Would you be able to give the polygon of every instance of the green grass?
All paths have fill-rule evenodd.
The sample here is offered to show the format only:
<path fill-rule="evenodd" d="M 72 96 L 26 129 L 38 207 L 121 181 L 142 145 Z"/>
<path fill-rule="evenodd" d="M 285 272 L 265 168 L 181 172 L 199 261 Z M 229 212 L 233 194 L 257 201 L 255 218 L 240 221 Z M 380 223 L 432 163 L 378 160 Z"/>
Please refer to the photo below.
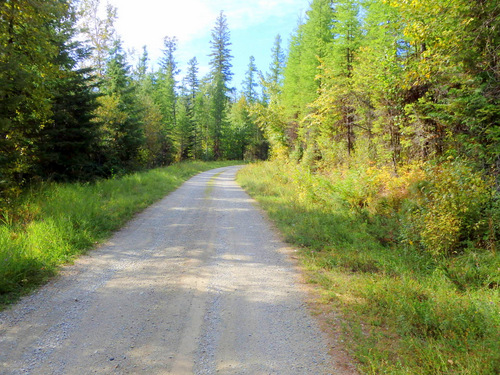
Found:
<path fill-rule="evenodd" d="M 135 214 L 174 190 L 190 177 L 200 172 L 214 168 L 235 164 L 235 162 L 186 162 L 144 172 L 131 174 L 120 178 L 99 181 L 91 184 L 45 184 L 25 193 L 11 208 L 0 217 L 0 308 L 14 301 L 56 274 L 59 266 L 70 261 L 105 239 L 115 230 L 121 227 Z"/>
<path fill-rule="evenodd" d="M 308 271 L 310 282 L 319 285 L 321 292 L 321 301 L 343 314 L 345 338 L 362 374 L 500 374 L 500 258 L 495 252 L 470 248 L 457 256 L 437 258 L 426 252 L 399 244 L 395 231 L 398 225 L 398 218 L 367 218 L 363 210 L 353 208 L 345 198 L 346 194 L 360 188 L 355 179 L 328 178 L 313 174 L 294 165 L 282 165 L 267 162 L 246 167 L 238 173 L 238 182 L 262 204 L 287 240 L 300 248 L 302 260 Z"/>

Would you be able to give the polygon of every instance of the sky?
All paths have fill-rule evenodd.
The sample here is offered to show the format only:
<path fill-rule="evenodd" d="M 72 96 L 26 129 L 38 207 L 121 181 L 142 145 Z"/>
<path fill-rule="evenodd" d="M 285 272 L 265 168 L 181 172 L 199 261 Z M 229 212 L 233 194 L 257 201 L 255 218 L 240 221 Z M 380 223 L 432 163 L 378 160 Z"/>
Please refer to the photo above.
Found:
<path fill-rule="evenodd" d="M 267 72 L 271 61 L 271 51 L 277 34 L 281 35 L 283 49 L 287 48 L 290 36 L 309 5 L 309 0 L 108 0 L 108 2 L 117 8 L 118 16 L 115 27 L 127 50 L 135 49 L 138 56 L 142 53 L 142 46 L 146 45 L 150 58 L 153 63 L 160 58 L 164 36 L 177 37 L 178 41 L 176 56 L 182 77 L 186 70 L 188 61 L 195 55 L 199 63 L 199 79 L 209 72 L 209 61 L 211 32 L 221 10 L 226 15 L 230 34 L 233 79 L 231 85 L 239 89 L 247 71 L 250 56 L 254 56 L 259 70 Z"/>

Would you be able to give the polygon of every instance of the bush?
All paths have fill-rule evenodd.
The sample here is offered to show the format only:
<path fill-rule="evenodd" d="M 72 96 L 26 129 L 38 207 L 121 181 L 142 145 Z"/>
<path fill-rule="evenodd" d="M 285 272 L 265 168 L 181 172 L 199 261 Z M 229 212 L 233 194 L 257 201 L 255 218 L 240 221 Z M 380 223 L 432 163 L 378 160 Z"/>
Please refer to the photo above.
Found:
<path fill-rule="evenodd" d="M 449 161 L 438 165 L 426 165 L 424 169 L 425 174 L 422 180 L 413 185 L 409 196 L 401 213 L 402 233 L 403 240 L 410 244 L 417 244 L 435 256 L 439 256 L 455 254 L 462 248 L 466 247 L 469 242 L 480 246 L 486 238 L 494 241 L 489 223 L 488 210 L 492 203 L 493 195 L 493 184 L 467 164 L 459 161 Z"/>

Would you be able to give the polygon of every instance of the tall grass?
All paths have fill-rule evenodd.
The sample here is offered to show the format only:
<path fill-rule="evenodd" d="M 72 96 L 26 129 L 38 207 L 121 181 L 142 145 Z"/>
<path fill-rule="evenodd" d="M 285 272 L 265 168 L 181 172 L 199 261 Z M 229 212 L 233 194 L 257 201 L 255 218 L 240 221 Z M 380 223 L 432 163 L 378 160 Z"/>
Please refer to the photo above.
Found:
<path fill-rule="evenodd" d="M 184 181 L 199 172 L 232 164 L 231 162 L 189 162 L 129 175 L 119 178 L 103 180 L 90 184 L 45 184 L 26 192 L 12 207 L 0 213 L 0 307 L 14 300 L 56 273 L 59 266 L 91 248 L 120 227 L 136 213 L 175 189 Z"/>
<path fill-rule="evenodd" d="M 395 195 L 380 197 L 388 192 L 379 188 L 375 194 L 366 182 L 375 178 L 365 170 L 332 171 L 328 174 L 315 174 L 294 164 L 284 165 L 268 162 L 245 167 L 238 175 L 238 180 L 263 206 L 289 241 L 301 248 L 302 259 L 309 271 L 310 281 L 321 286 L 323 302 L 338 311 L 343 311 L 345 338 L 363 374 L 500 374 L 500 258 L 494 250 L 477 248 L 472 245 L 450 255 L 442 256 L 417 244 L 409 244 L 398 213 L 389 209 L 391 205 L 405 208 L 405 199 L 400 197 L 398 202 L 389 202 Z M 394 187 L 395 194 L 403 194 L 403 185 Z M 378 213 L 370 211 L 376 206 Z M 394 179 L 389 184 L 398 184 Z"/>

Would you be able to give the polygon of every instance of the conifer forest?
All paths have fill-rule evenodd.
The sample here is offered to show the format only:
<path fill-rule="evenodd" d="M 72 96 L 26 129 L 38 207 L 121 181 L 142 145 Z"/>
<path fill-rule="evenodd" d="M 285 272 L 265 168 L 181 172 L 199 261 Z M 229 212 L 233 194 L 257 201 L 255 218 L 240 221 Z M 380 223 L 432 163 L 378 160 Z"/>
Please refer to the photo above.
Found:
<path fill-rule="evenodd" d="M 147 47 L 136 53 L 126 51 L 115 27 L 119 10 L 98 0 L 0 0 L 0 295 L 19 291 L 49 264 L 59 264 L 71 258 L 68 248 L 79 241 L 68 237 L 57 261 L 41 261 L 49 243 L 55 242 L 46 229 L 39 231 L 44 243 L 34 251 L 30 238 L 15 254 L 14 245 L 29 234 L 30 222 L 49 225 L 44 207 L 46 186 L 54 186 L 54 203 L 66 184 L 77 190 L 95 189 L 104 181 L 114 190 L 130 190 L 127 203 L 143 188 L 126 188 L 127 175 L 148 170 L 151 186 L 159 182 L 162 167 L 186 161 L 253 162 L 238 173 L 238 182 L 261 202 L 288 241 L 302 249 L 307 264 L 316 271 L 316 282 L 325 286 L 325 298 L 346 316 L 350 337 L 359 332 L 353 351 L 366 373 L 423 374 L 497 374 L 500 370 L 499 335 L 500 233 L 500 3 L 495 0 L 304 0 L 306 11 L 289 35 L 276 35 L 273 44 L 260 46 L 269 52 L 271 64 L 262 72 L 254 56 L 249 56 L 244 82 L 234 82 L 231 21 L 222 10 L 213 21 L 210 41 L 200 54 L 209 58 L 208 74 L 200 75 L 200 56 L 193 56 L 185 67 L 179 64 L 180 44 L 175 35 L 164 35 L 161 59 L 153 62 Z M 112 219 L 79 219 L 71 223 L 66 211 L 77 206 L 76 218 L 92 205 L 70 193 L 58 210 L 62 227 L 85 233 L 104 227 Z M 78 254 L 104 238 L 99 236 L 86 238 Z M 94 193 L 95 200 L 115 196 L 110 191 Z M 106 204 L 94 203 L 96 211 Z M 121 218 L 111 230 L 124 223 Z"/>
<path fill-rule="evenodd" d="M 228 19 L 222 11 L 215 21 L 207 53 L 210 57 L 210 73 L 200 78 L 197 59 L 194 55 L 181 78 L 176 55 L 178 42 L 175 36 L 165 36 L 162 58 L 154 69 L 145 46 L 137 61 L 130 60 L 114 27 L 118 10 L 109 4 L 105 14 L 98 12 L 100 0 L 5 0 L 0 6 L 0 207 L 4 208 L 27 187 L 40 181 L 91 181 L 137 170 L 162 166 L 187 159 L 210 160 L 247 160 L 270 159 L 306 166 L 312 173 L 327 174 L 332 170 L 370 170 L 380 184 L 378 198 L 386 193 L 394 200 L 400 199 L 386 192 L 391 180 L 426 181 L 417 194 L 419 202 L 427 202 L 426 208 L 410 210 L 412 219 L 425 225 L 419 242 L 439 253 L 454 251 L 471 238 L 493 248 L 498 229 L 500 154 L 499 99 L 499 6 L 496 1 L 476 0 L 313 0 L 285 46 L 281 35 L 277 35 L 273 46 L 265 46 L 273 58 L 267 72 L 260 72 L 252 55 L 240 91 L 231 86 L 231 40 Z M 362 199 L 354 204 L 365 207 L 373 203 Z M 434 230 L 447 232 L 436 237 Z"/>

